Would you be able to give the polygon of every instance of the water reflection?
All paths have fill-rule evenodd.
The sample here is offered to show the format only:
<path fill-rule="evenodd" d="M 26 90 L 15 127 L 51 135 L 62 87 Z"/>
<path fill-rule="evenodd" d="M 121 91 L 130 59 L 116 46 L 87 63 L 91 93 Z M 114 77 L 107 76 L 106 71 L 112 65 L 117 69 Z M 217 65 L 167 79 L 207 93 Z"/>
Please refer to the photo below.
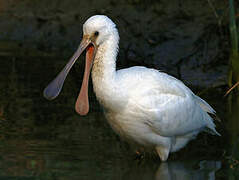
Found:
<path fill-rule="evenodd" d="M 156 180 L 190 180 L 194 179 L 195 180 L 199 180 L 203 179 L 212 180 L 216 179 L 215 174 L 215 172 L 221 168 L 221 162 L 217 161 L 203 161 L 199 162 L 199 168 L 195 169 L 192 168 L 192 164 L 179 162 L 174 162 L 162 163 L 158 169 L 156 173 Z"/>
<path fill-rule="evenodd" d="M 1 144 L 0 157 L 0 179 L 15 177 L 19 177 L 24 180 L 25 179 L 34 178 L 47 180 L 58 179 L 58 178 L 67 180 L 72 179 L 113 179 L 117 180 L 124 179 L 133 179 L 146 180 L 150 179 L 161 180 L 189 180 L 193 179 L 198 180 L 215 180 L 215 172 L 221 168 L 221 162 L 217 161 L 198 161 L 200 162 L 192 161 L 187 162 L 170 161 L 166 163 L 161 163 L 158 161 L 144 160 L 143 164 L 135 160 L 122 156 L 122 152 L 115 151 L 120 147 L 113 147 L 108 151 L 106 148 L 103 156 L 101 152 L 95 153 L 94 150 L 89 149 L 85 152 L 83 144 L 65 146 L 63 142 L 32 141 L 11 141 L 6 145 Z M 106 142 L 107 145 L 110 142 Z"/>

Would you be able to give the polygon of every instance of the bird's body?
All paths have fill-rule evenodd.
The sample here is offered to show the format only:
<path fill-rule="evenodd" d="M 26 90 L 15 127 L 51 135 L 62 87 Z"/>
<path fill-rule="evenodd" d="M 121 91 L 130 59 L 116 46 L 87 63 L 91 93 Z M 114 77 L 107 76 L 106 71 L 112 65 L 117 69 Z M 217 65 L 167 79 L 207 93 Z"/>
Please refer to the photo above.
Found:
<path fill-rule="evenodd" d="M 215 114 L 215 112 L 211 106 L 195 94 L 179 80 L 171 76 L 157 70 L 138 66 L 133 67 L 116 71 L 116 59 L 118 51 L 119 35 L 114 23 L 108 17 L 99 15 L 89 18 L 83 26 L 84 34 L 89 35 L 96 31 L 98 32 L 100 40 L 96 40 L 97 48 L 94 58 L 92 72 L 93 87 L 97 98 L 103 107 L 107 119 L 112 128 L 121 136 L 144 146 L 149 146 L 155 148 L 162 161 L 167 160 L 169 153 L 177 151 L 186 145 L 188 141 L 194 138 L 199 132 L 207 129 L 214 134 L 218 134 L 212 119 L 207 113 Z M 85 103 L 77 110 L 81 114 L 87 110 Z M 100 39 L 101 33 L 104 38 Z M 106 31 L 101 30 L 106 27 Z M 87 54 L 89 57 L 94 55 Z M 78 98 L 80 103 L 81 98 Z"/>

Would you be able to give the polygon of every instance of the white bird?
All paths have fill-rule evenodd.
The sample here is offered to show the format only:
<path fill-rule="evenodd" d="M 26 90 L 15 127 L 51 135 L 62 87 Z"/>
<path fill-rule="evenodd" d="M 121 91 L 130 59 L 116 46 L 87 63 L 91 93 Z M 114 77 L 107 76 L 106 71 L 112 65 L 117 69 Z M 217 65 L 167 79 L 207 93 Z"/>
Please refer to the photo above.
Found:
<path fill-rule="evenodd" d="M 89 18 L 83 25 L 83 38 L 77 50 L 66 66 L 59 74 L 44 90 L 44 96 L 48 99 L 53 99 L 57 97 L 61 90 L 65 79 L 72 66 L 82 52 L 86 49 L 86 62 L 84 75 L 80 93 L 76 102 L 75 109 L 81 115 L 85 115 L 89 112 L 88 91 L 88 81 L 91 68 L 92 66 L 92 76 L 94 91 L 98 100 L 104 109 L 105 116 L 115 132 L 121 136 L 138 144 L 155 148 L 161 160 L 166 162 L 170 152 L 176 152 L 182 148 L 201 131 L 205 130 L 213 134 L 220 135 L 215 129 L 215 124 L 209 114 L 215 114 L 214 109 L 205 101 L 196 95 L 178 79 L 157 70 L 144 67 L 137 66 L 125 69 L 116 70 L 116 60 L 118 52 L 119 36 L 116 26 L 107 16 L 101 15 L 96 15 Z"/>

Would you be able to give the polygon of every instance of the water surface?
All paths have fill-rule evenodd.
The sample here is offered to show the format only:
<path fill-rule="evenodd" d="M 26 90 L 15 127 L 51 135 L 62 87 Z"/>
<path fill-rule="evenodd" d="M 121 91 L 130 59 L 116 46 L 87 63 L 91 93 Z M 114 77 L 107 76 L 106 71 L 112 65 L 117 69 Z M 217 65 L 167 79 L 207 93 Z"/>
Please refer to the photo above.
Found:
<path fill-rule="evenodd" d="M 44 99 L 42 95 L 42 91 L 49 81 L 61 70 L 65 63 L 65 60 L 60 59 L 56 61 L 50 58 L 37 58 L 37 57 L 26 59 L 14 57 L 2 57 L 0 71 L 0 179 L 19 179 L 23 180 L 36 179 L 72 179 L 103 179 L 161 179 L 159 180 L 178 179 L 221 179 L 238 178 L 238 139 L 239 121 L 238 104 L 236 98 L 232 98 L 231 105 L 227 98 L 223 98 L 223 88 L 211 89 L 206 91 L 196 90 L 193 92 L 198 93 L 216 109 L 220 118 L 223 119 L 221 123 L 217 122 L 218 130 L 222 135 L 222 137 L 213 136 L 205 133 L 200 134 L 197 139 L 189 143 L 187 147 L 176 153 L 171 154 L 168 162 L 163 163 L 154 155 L 146 154 L 140 159 L 135 158 L 134 147 L 130 146 L 119 138 L 111 129 L 107 123 L 100 107 L 96 100 L 90 86 L 90 113 L 86 116 L 80 116 L 74 112 L 74 104 L 79 92 L 82 76 L 81 71 L 84 67 L 79 63 L 74 67 L 67 78 L 62 92 L 56 100 L 50 102 Z"/>

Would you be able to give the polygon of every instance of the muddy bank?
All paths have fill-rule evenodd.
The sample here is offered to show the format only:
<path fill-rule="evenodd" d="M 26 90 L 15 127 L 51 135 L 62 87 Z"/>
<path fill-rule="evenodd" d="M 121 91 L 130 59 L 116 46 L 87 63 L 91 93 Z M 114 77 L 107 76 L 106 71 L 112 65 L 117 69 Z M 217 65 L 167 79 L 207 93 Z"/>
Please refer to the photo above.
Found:
<path fill-rule="evenodd" d="M 80 41 L 82 34 L 82 25 L 86 19 L 92 15 L 99 14 L 104 14 L 110 17 L 117 25 L 121 37 L 118 64 L 119 68 L 135 65 L 142 65 L 155 68 L 169 73 L 181 79 L 187 84 L 191 86 L 204 88 L 217 86 L 225 84 L 227 72 L 228 36 L 226 32 L 227 26 L 227 5 L 225 1 L 218 2 L 210 1 L 211 5 L 207 1 L 175 0 L 169 1 L 163 0 L 159 1 L 153 0 L 148 1 L 144 0 L 100 0 L 85 1 L 73 0 L 50 1 L 44 0 L 40 1 L 24 0 L 21 1 L 15 0 L 8 1 L 0 0 L 0 55 L 5 56 L 58 56 L 68 58 L 76 48 Z"/>

